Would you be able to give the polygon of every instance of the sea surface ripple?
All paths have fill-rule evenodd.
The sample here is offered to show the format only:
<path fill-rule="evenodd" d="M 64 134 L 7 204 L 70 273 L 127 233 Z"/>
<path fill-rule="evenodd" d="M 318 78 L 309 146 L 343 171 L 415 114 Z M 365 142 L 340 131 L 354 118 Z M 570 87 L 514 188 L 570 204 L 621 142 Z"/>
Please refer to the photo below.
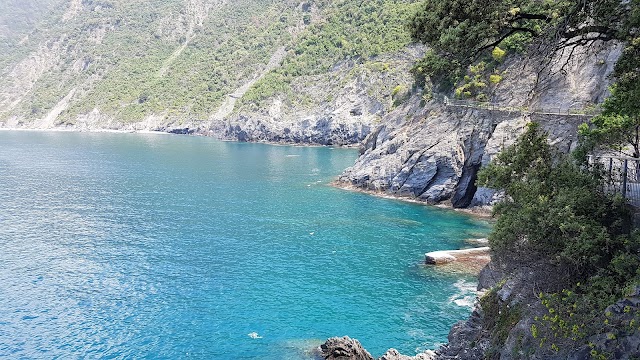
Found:
<path fill-rule="evenodd" d="M 440 273 L 419 265 L 425 252 L 464 246 L 464 238 L 484 236 L 488 228 L 485 222 L 449 211 L 368 196 L 331 187 L 327 184 L 358 156 L 354 150 L 221 142 L 206 138 L 142 134 L 72 133 L 0 131 L 0 358 L 114 358 L 305 359 L 308 350 L 328 337 L 347 335 L 357 338 L 377 357 L 391 346 L 410 354 L 445 343 L 449 326 L 467 316 L 475 279 L 466 276 Z"/>

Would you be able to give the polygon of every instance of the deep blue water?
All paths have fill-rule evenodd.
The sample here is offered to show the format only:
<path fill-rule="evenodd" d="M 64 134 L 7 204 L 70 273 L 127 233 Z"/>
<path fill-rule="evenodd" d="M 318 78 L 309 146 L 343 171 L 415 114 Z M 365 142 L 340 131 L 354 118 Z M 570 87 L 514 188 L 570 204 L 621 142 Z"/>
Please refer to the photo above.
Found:
<path fill-rule="evenodd" d="M 359 339 L 376 357 L 392 346 L 409 354 L 445 342 L 450 325 L 468 316 L 470 309 L 459 300 L 470 297 L 475 279 L 461 275 L 443 274 L 420 265 L 424 252 L 463 246 L 463 239 L 484 235 L 488 224 L 450 211 L 368 196 L 331 187 L 327 184 L 358 156 L 354 150 L 221 142 L 206 138 L 144 134 L 69 133 L 1 131 L 0 136 L 0 358 L 110 358 L 303 359 L 305 350 L 332 336 L 348 335 Z"/>

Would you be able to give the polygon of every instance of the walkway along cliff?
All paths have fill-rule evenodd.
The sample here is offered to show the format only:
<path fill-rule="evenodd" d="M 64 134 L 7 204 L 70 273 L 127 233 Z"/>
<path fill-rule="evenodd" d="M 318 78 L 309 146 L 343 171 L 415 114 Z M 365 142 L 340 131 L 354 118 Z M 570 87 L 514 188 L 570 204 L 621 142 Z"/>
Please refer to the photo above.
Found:
<path fill-rule="evenodd" d="M 354 165 L 345 171 L 338 180 L 338 185 L 357 188 L 377 193 L 421 201 L 431 204 L 447 204 L 457 208 L 492 205 L 499 197 L 493 191 L 475 186 L 477 171 L 505 147 L 511 145 L 524 130 L 526 124 L 532 121 L 540 123 L 549 134 L 553 145 L 568 153 L 577 145 L 577 127 L 591 117 L 591 108 L 602 102 L 608 93 L 609 76 L 620 53 L 620 47 L 612 44 L 600 44 L 594 48 L 586 49 L 577 48 L 572 59 L 558 59 L 557 63 L 569 62 L 566 75 L 551 70 L 538 79 L 539 64 L 533 59 L 512 58 L 505 64 L 504 79 L 494 88 L 492 106 L 462 106 L 458 103 L 436 99 L 425 102 L 420 94 L 415 94 L 404 104 L 386 115 L 379 127 L 375 128 L 363 143 L 360 156 Z"/>

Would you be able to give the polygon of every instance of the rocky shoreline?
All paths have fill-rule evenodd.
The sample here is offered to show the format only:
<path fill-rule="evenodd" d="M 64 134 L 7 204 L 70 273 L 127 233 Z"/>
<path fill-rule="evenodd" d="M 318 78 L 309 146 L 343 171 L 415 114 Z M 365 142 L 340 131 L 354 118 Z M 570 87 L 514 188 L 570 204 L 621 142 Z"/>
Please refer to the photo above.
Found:
<path fill-rule="evenodd" d="M 456 359 L 462 354 L 462 358 L 475 359 L 483 359 L 482 353 L 469 344 L 468 334 L 482 328 L 481 323 L 484 312 L 479 301 L 480 297 L 484 295 L 487 290 L 495 286 L 504 276 L 504 272 L 488 259 L 482 263 L 478 273 L 478 283 L 477 287 L 478 297 L 469 319 L 460 321 L 453 326 L 448 336 L 448 343 L 436 349 L 428 350 L 413 356 L 403 355 L 392 347 L 383 355 L 376 359 L 363 347 L 358 340 L 346 336 L 329 338 L 325 343 L 312 351 L 316 359 L 335 360 L 433 360 Z M 464 250 L 456 250 L 463 255 L 460 260 L 447 261 L 446 265 L 432 265 L 447 267 L 454 263 L 460 266 L 468 266 L 469 258 L 479 256 L 488 258 L 489 247 Z M 474 351 L 478 357 L 465 357 L 463 351 Z M 441 251 L 440 253 L 449 253 L 453 251 Z M 428 252 L 426 262 L 428 264 Z"/>
<path fill-rule="evenodd" d="M 223 140 L 245 141 L 310 146 L 318 145 L 353 146 L 362 140 L 361 155 L 332 185 L 392 199 L 451 208 L 485 218 L 489 215 L 491 206 L 501 199 L 500 194 L 488 189 L 475 187 L 476 173 L 504 148 L 512 144 L 531 121 L 537 122 L 548 132 L 551 143 L 561 151 L 568 152 L 577 146 L 577 127 L 589 119 L 583 116 L 564 115 L 527 111 L 536 108 L 568 109 L 586 107 L 601 103 L 608 93 L 609 77 L 620 50 L 618 46 L 603 45 L 591 53 L 578 49 L 571 61 L 566 63 L 566 76 L 552 71 L 540 77 L 537 71 L 537 63 L 515 58 L 505 61 L 502 81 L 491 89 L 491 100 L 498 108 L 456 107 L 437 99 L 425 99 L 420 92 L 410 94 L 395 106 L 387 106 L 366 96 L 366 88 L 360 80 L 339 96 L 340 101 L 323 107 L 307 121 L 296 109 L 263 113 L 242 110 L 230 120 L 213 123 L 205 121 L 167 123 L 162 119 L 149 118 L 140 123 L 126 124 L 111 119 L 98 112 L 89 114 L 64 131 L 106 131 L 127 132 L 146 131 L 218 137 Z M 538 277 L 558 269 L 522 269 L 496 288 L 493 300 L 497 308 L 509 309 L 513 306 L 526 305 L 527 314 L 507 335 L 504 348 L 495 349 L 503 359 L 518 359 L 521 351 L 535 342 L 528 330 L 541 305 L 531 295 L 542 289 L 532 288 Z M 482 359 L 491 346 L 491 336 L 485 323 L 488 309 L 483 309 L 478 301 L 469 319 L 453 326 L 446 345 L 432 353 L 409 358 L 391 350 L 380 360 L 439 359 Z M 332 341 L 321 356 L 326 359 L 372 359 L 359 344 L 348 340 Z M 504 275 L 490 263 L 480 272 L 478 290 L 495 287 Z"/>
<path fill-rule="evenodd" d="M 221 141 L 230 142 L 244 142 L 236 139 L 230 139 L 218 136 L 211 130 L 204 130 L 200 128 L 176 128 L 160 129 L 154 130 L 130 128 L 102 128 L 98 127 L 86 128 L 80 128 L 73 126 L 39 127 L 4 127 L 0 123 L 0 131 L 25 131 L 48 132 L 75 132 L 82 133 L 86 132 L 93 133 L 124 133 L 147 134 L 178 135 L 200 136 L 205 137 L 211 137 Z M 267 140 L 253 140 L 251 141 L 243 141 L 253 143 L 266 144 L 276 146 L 313 147 L 327 147 L 351 149 L 360 147 L 359 143 L 353 143 L 330 145 L 315 143 L 271 141 Z"/>
<path fill-rule="evenodd" d="M 442 209 L 461 213 L 480 219 L 488 220 L 493 218 L 493 205 L 479 205 L 467 208 L 455 208 L 450 202 L 446 202 L 435 204 L 431 204 L 423 200 L 387 192 L 378 190 L 363 188 L 337 180 L 330 183 L 330 185 L 343 190 L 357 192 L 361 193 L 386 199 L 399 201 L 414 204 L 426 206 L 431 206 Z"/>

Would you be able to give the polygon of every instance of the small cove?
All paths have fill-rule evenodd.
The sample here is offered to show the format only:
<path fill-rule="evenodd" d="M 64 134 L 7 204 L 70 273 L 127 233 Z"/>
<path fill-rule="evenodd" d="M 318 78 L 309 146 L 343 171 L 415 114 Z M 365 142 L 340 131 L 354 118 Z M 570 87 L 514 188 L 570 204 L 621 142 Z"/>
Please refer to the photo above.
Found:
<path fill-rule="evenodd" d="M 376 357 L 392 346 L 409 355 L 444 342 L 451 324 L 468 316 L 475 280 L 472 276 L 444 274 L 419 265 L 425 252 L 466 246 L 464 239 L 487 233 L 489 226 L 486 221 L 447 210 L 380 198 L 330 187 L 330 182 L 358 156 L 356 150 L 222 142 L 207 138 L 145 134 L 78 133 L 4 131 L 0 137 L 0 255 L 0 357 L 120 357 L 250 359 L 304 359 L 304 350 L 329 337 L 347 335 L 358 339 Z"/>

